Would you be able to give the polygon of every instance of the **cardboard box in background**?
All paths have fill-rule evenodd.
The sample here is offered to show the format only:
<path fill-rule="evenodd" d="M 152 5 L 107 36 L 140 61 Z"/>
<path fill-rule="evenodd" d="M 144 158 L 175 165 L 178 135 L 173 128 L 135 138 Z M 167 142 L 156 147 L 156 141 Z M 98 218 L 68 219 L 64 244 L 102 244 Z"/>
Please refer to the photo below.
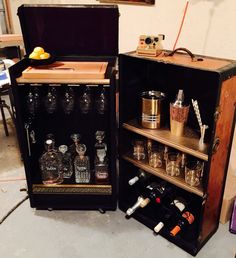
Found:
<path fill-rule="evenodd" d="M 227 223 L 230 219 L 232 213 L 233 203 L 236 198 L 236 131 L 235 129 L 233 140 L 230 158 L 228 171 L 227 174 L 225 189 L 223 199 L 222 205 L 220 218 L 220 222 L 223 224 Z"/>

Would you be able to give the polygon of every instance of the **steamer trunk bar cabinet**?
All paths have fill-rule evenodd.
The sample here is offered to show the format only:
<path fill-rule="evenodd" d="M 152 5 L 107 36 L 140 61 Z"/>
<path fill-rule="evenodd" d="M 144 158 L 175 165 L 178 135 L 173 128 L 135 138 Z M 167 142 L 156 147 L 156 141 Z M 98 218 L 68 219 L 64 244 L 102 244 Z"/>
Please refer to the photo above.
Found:
<path fill-rule="evenodd" d="M 132 207 L 140 194 L 145 193 L 143 183 L 137 183 L 131 186 L 129 180 L 140 174 L 140 169 L 149 176 L 149 182 L 157 182 L 165 185 L 173 199 L 184 200 L 185 210 L 194 215 L 194 222 L 190 221 L 187 228 L 173 237 L 170 233 L 176 224 L 176 220 L 187 222 L 183 217 L 184 211 L 172 219 L 164 214 L 170 212 L 165 206 L 168 202 L 165 197 L 161 205 L 160 198 L 157 199 L 158 203 L 152 202 L 143 208 L 139 208 L 131 215 L 136 219 L 153 230 L 160 221 L 164 221 L 164 226 L 159 233 L 164 237 L 193 255 L 196 255 L 201 248 L 216 231 L 218 227 L 225 182 L 235 122 L 236 88 L 236 61 L 220 59 L 202 56 L 197 57 L 187 50 L 187 53 L 177 50 L 173 52 L 168 51 L 156 57 L 140 57 L 134 52 L 120 55 L 119 61 L 120 97 L 119 151 L 120 161 L 119 167 L 120 171 L 119 186 L 119 208 L 129 215 Z M 182 153 L 189 158 L 203 162 L 204 166 L 201 185 L 191 186 L 184 181 L 184 173 L 180 176 L 172 176 L 166 173 L 165 168 L 152 166 L 147 158 L 143 160 L 135 158 L 133 151 L 133 143 L 136 139 L 143 140 L 158 146 L 162 145 L 176 152 Z M 179 89 L 183 89 L 186 102 L 192 105 L 191 100 L 197 100 L 202 122 L 208 126 L 203 144 L 199 143 L 200 136 L 198 120 L 192 106 L 190 108 L 185 136 L 176 136 L 170 133 L 169 124 L 169 105 L 175 98 Z M 162 105 L 162 119 L 164 123 L 159 129 L 143 128 L 141 121 L 141 111 L 138 107 L 142 93 L 149 91 L 156 91 L 164 93 L 166 98 Z"/>
<path fill-rule="evenodd" d="M 115 96 L 116 92 L 115 73 L 115 64 L 118 54 L 118 8 L 114 5 L 107 6 L 99 5 L 22 5 L 18 10 L 27 57 L 35 47 L 41 46 L 55 58 L 55 63 L 50 64 L 42 69 L 29 59 L 25 58 L 12 67 L 10 71 L 13 91 L 15 100 L 17 123 L 17 131 L 25 168 L 28 186 L 28 190 L 31 207 L 39 209 L 86 209 L 115 210 L 117 205 L 116 186 L 116 137 Z M 86 145 L 86 154 L 90 159 L 90 168 L 91 176 L 90 183 L 76 183 L 75 175 L 58 185 L 46 185 L 42 183 L 39 160 L 44 151 L 44 144 L 49 134 L 53 134 L 56 147 L 63 145 L 71 146 L 73 142 L 71 138 L 71 134 L 81 134 L 80 143 Z M 97 131 L 105 132 L 104 142 L 107 146 L 109 181 L 103 184 L 95 182 L 94 174 L 95 148 L 96 140 L 95 135 Z M 73 91 L 73 107 L 68 106 L 70 113 L 63 110 L 63 99 L 69 88 Z M 53 89 L 56 94 L 56 107 L 53 113 L 53 105 L 45 108 L 45 99 Z M 106 109 L 101 111 L 105 106 L 97 107 L 97 100 L 103 101 L 100 96 L 105 98 L 106 103 L 99 103 L 106 105 Z M 37 111 L 29 105 L 31 100 L 39 103 Z M 30 99 L 29 94 L 37 95 L 38 99 Z"/>
<path fill-rule="evenodd" d="M 143 224 L 156 232 L 167 239 L 192 255 L 196 255 L 218 228 L 221 205 L 235 122 L 236 82 L 236 61 L 206 57 L 199 57 L 176 51 L 170 55 L 170 51 L 166 51 L 158 57 L 140 57 L 134 52 L 119 55 L 119 145 L 118 149 L 119 159 L 119 190 L 118 199 L 119 207 L 128 217 L 132 216 Z M 10 68 L 11 79 L 16 111 L 16 126 L 26 174 L 31 207 L 39 209 L 56 209 L 115 210 L 117 201 L 116 146 L 116 97 L 115 66 L 118 53 L 118 19 L 119 15 L 117 5 L 23 5 L 18 10 L 27 57 L 36 46 L 41 46 L 55 57 L 55 62 L 47 67 L 55 75 L 55 67 L 63 68 L 57 77 L 45 76 L 45 72 L 26 58 Z M 70 137 L 73 134 L 81 134 L 80 144 L 87 147 L 86 154 L 90 159 L 91 183 L 77 183 L 74 175 L 60 184 L 54 185 L 43 184 L 39 161 L 44 151 L 45 140 L 48 139 L 58 147 L 63 144 L 69 146 L 73 143 Z M 183 170 L 177 177 L 167 173 L 168 156 L 170 151 L 181 155 L 182 161 L 195 158 L 202 167 L 199 184 L 191 185 L 185 180 Z M 145 128 L 145 123 L 141 123 L 140 103 L 142 94 L 149 91 L 165 93 L 161 105 L 161 111 L 157 113 L 162 121 L 156 129 Z M 184 91 L 185 101 L 190 105 L 185 134 L 181 136 L 171 135 L 169 127 L 169 108 L 180 88 Z M 106 151 L 108 160 L 109 181 L 101 184 L 94 179 L 96 145 L 95 135 L 99 131 L 105 132 Z M 88 78 L 83 78 L 79 72 L 74 77 L 69 75 L 75 67 L 68 67 L 70 62 L 98 62 L 102 70 L 106 65 L 105 74 L 98 73 L 98 69 L 94 68 Z M 191 104 L 192 100 L 197 101 L 202 123 L 207 126 L 203 143 L 199 143 L 200 138 L 199 121 Z M 150 162 L 151 152 L 150 146 L 159 148 L 163 154 L 161 167 Z M 63 97 L 69 88 L 73 89 L 74 107 L 67 106 L 66 112 L 62 103 Z M 102 92 L 106 99 L 108 109 L 98 112 L 96 103 Z M 53 95 L 58 105 L 45 105 L 49 93 Z M 142 155 L 134 147 L 136 141 L 144 142 Z M 86 100 L 81 107 L 81 95 Z M 145 180 L 141 180 L 141 175 L 145 175 Z M 59 78 L 64 72 L 65 78 Z M 185 169 L 188 165 L 181 163 Z"/>

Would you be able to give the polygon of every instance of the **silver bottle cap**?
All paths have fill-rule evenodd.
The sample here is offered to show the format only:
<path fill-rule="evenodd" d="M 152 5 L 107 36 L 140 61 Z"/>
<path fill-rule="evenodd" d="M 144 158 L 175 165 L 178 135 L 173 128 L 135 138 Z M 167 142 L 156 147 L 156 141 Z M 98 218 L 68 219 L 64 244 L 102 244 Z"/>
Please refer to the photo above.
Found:
<path fill-rule="evenodd" d="M 61 153 L 65 154 L 66 153 L 68 149 L 67 145 L 60 145 L 59 148 L 58 148 Z"/>

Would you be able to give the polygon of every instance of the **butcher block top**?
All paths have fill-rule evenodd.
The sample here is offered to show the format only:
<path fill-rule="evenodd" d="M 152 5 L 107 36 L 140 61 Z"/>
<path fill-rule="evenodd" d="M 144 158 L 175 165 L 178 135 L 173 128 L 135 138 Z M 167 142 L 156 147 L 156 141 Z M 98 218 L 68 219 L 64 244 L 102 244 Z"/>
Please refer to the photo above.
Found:
<path fill-rule="evenodd" d="M 81 81 L 79 80 L 86 81 L 97 81 L 101 80 L 101 81 L 105 80 L 105 74 L 108 66 L 108 62 L 77 62 L 61 61 L 57 61 L 52 64 L 34 67 L 30 66 L 23 71 L 21 77 L 16 80 L 19 82 L 25 83 L 30 82 L 54 82 L 52 83 L 59 82 L 66 82 Z"/>

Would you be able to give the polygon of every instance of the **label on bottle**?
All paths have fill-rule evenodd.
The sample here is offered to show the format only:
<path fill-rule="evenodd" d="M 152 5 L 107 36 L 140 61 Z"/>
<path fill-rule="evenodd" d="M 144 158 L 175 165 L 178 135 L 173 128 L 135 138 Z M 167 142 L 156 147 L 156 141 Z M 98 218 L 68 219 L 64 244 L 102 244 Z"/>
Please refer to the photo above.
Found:
<path fill-rule="evenodd" d="M 108 172 L 106 170 L 102 170 L 100 171 L 96 171 L 96 178 L 99 179 L 103 179 L 103 180 L 108 178 Z"/>
<path fill-rule="evenodd" d="M 106 155 L 106 153 L 105 149 L 97 149 L 97 155 L 98 157 L 100 162 L 103 162 Z"/>
<path fill-rule="evenodd" d="M 187 211 L 183 213 L 182 216 L 183 217 L 190 223 L 188 224 L 192 224 L 193 223 L 195 218 L 194 218 L 193 214 Z"/>
<path fill-rule="evenodd" d="M 46 166 L 45 169 L 47 171 L 55 171 L 59 168 L 51 166 L 50 166 Z"/>

